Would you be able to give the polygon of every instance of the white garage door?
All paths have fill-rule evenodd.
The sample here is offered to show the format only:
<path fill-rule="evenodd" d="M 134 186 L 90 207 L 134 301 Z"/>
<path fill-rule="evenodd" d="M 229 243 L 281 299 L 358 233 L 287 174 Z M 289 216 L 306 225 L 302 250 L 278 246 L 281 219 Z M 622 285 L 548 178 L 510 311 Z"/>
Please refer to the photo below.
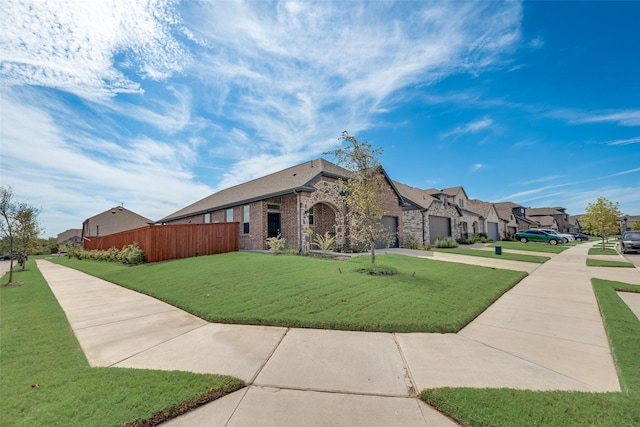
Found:
<path fill-rule="evenodd" d="M 435 243 L 436 239 L 438 238 L 442 239 L 451 236 L 450 218 L 446 217 L 433 216 L 429 216 L 429 231 L 430 243 Z"/>
<path fill-rule="evenodd" d="M 499 229 L 498 223 L 489 222 L 487 223 L 488 227 L 488 232 L 487 234 L 489 239 L 491 239 L 495 241 L 499 241 L 500 240 Z"/>

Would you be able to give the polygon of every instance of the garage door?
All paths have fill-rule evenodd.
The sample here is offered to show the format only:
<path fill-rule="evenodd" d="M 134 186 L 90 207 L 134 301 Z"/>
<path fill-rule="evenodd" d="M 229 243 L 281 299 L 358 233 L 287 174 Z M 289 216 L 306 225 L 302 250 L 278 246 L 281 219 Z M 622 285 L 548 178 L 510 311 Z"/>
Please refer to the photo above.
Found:
<path fill-rule="evenodd" d="M 487 234 L 489 239 L 491 239 L 495 241 L 499 241 L 500 239 L 498 223 L 489 222 L 487 223 L 488 227 L 488 232 Z"/>
<path fill-rule="evenodd" d="M 450 217 L 429 216 L 429 229 L 430 243 L 435 243 L 436 238 L 445 238 L 451 236 Z"/>
<path fill-rule="evenodd" d="M 389 242 L 382 240 L 376 242 L 376 249 L 385 249 L 388 242 L 390 247 L 398 247 L 398 238 L 397 234 L 398 230 L 398 218 L 391 216 L 385 216 L 382 218 L 382 222 L 385 227 L 390 235 L 392 236 Z"/>

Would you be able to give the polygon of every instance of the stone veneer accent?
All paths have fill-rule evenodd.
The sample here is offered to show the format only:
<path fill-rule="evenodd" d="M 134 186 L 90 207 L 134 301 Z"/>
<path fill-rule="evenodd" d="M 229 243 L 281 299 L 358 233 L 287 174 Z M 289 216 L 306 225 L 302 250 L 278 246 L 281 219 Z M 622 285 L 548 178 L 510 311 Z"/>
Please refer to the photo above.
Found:
<path fill-rule="evenodd" d="M 418 209 L 404 210 L 402 213 L 403 235 L 411 233 L 417 235 L 421 240 L 423 245 L 429 245 L 431 241 L 430 237 L 429 220 L 429 216 L 449 217 L 451 222 L 451 231 L 452 237 L 456 239 L 460 238 L 459 221 L 460 216 L 455 206 L 446 202 L 444 208 L 441 203 L 433 202 L 425 212 Z"/>

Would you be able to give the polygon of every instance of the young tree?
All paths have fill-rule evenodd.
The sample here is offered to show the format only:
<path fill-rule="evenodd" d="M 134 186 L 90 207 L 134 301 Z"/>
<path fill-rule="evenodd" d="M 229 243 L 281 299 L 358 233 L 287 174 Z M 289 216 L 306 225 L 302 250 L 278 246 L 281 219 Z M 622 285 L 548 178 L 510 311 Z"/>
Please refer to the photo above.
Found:
<path fill-rule="evenodd" d="M 340 140 L 347 143 L 346 147 L 330 151 L 324 154 L 330 154 L 335 156 L 338 164 L 344 167 L 352 172 L 352 177 L 343 183 L 345 187 L 343 201 L 347 210 L 345 218 L 349 225 L 349 239 L 353 245 L 363 245 L 366 249 L 371 251 L 371 262 L 375 264 L 375 241 L 388 240 L 388 232 L 382 223 L 384 198 L 382 190 L 384 183 L 384 178 L 378 158 L 382 151 L 379 147 L 374 149 L 367 141 L 359 141 L 355 136 L 349 135 L 347 131 L 343 131 Z"/>
<path fill-rule="evenodd" d="M 37 209 L 24 203 L 18 203 L 15 215 L 16 220 L 15 239 L 17 244 L 16 246 L 19 251 L 19 258 L 23 271 L 25 268 L 27 255 L 39 248 L 39 236 L 42 231 L 37 219 L 38 213 Z"/>
<path fill-rule="evenodd" d="M 36 246 L 38 237 L 41 230 L 37 218 L 38 210 L 24 203 L 19 203 L 14 201 L 12 188 L 3 186 L 0 189 L 0 238 L 4 239 L 8 242 L 8 246 L 10 257 L 10 264 L 8 285 L 13 282 L 13 256 L 16 250 L 20 250 L 20 256 L 23 257 L 33 248 L 34 242 Z"/>
<path fill-rule="evenodd" d="M 605 240 L 610 234 L 614 234 L 619 231 L 618 218 L 622 215 L 618 207 L 618 202 L 612 202 L 603 197 L 598 197 L 596 204 L 588 203 L 585 210 L 586 214 L 581 219 L 587 231 L 593 234 L 598 234 L 602 236 L 602 247 L 604 251 Z"/>
<path fill-rule="evenodd" d="M 9 278 L 8 283 L 12 283 L 13 273 L 13 258 L 14 236 L 16 226 L 15 213 L 15 208 L 16 208 L 11 187 L 2 186 L 0 189 L 0 233 L 2 238 L 8 242 L 8 246 L 10 258 Z"/>

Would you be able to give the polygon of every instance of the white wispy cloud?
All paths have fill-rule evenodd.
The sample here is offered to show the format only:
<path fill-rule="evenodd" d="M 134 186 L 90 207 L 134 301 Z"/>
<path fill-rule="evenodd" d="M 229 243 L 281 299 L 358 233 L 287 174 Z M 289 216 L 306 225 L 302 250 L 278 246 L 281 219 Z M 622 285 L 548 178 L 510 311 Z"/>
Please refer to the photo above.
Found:
<path fill-rule="evenodd" d="M 411 94 L 403 90 L 415 84 L 429 84 L 451 74 L 490 67 L 518 40 L 522 6 L 516 3 L 498 6 L 486 3 L 373 3 L 345 2 L 299 3 L 242 3 L 224 2 L 214 9 L 202 5 L 184 12 L 183 20 L 202 45 L 202 61 L 193 69 L 202 81 L 210 82 L 220 113 L 245 124 L 244 128 L 252 138 L 272 143 L 276 151 L 284 154 L 313 150 L 313 140 L 323 141 L 336 136 L 336 129 L 347 129 L 354 134 L 375 124 L 376 113 L 386 111 Z"/>
<path fill-rule="evenodd" d="M 154 79 L 163 79 L 182 69 L 189 56 L 182 46 L 171 36 L 171 27 L 178 22 L 172 11 L 174 2 L 170 0 L 93 0 L 89 2 L 69 0 L 52 2 L 8 0 L 0 4 L 5 24 L 0 39 L 0 75 L 5 82 L 15 85 L 32 85 L 50 87 L 73 93 L 88 99 L 98 100 L 119 93 L 138 93 L 142 91 L 140 83 L 131 79 L 127 74 L 133 74 Z"/>
<path fill-rule="evenodd" d="M 549 175 L 551 176 L 546 176 L 518 183 L 518 185 L 528 186 L 529 185 L 543 183 L 543 182 L 556 181 L 564 176 L 560 175 Z"/>
<path fill-rule="evenodd" d="M 476 172 L 481 169 L 485 167 L 486 167 L 486 165 L 478 163 L 472 165 L 469 171 L 472 173 Z"/>
<path fill-rule="evenodd" d="M 608 175 L 607 175 L 601 178 L 608 178 L 613 177 L 635 173 L 640 172 L 640 168 L 633 168 L 635 169 L 631 169 Z"/>
<path fill-rule="evenodd" d="M 445 133 L 441 135 L 441 138 L 446 138 L 454 136 L 467 135 L 465 134 L 475 133 L 485 129 L 490 128 L 493 124 L 493 120 L 490 118 L 485 118 L 468 123 L 465 125 L 457 127 L 451 131 Z"/>
<path fill-rule="evenodd" d="M 37 206 L 48 207 L 48 222 L 57 224 L 56 217 L 78 229 L 83 220 L 105 209 L 123 202 L 131 209 L 152 219 L 158 219 L 173 211 L 176 203 L 186 205 L 212 192 L 212 188 L 194 181 L 194 175 L 181 164 L 180 160 L 194 155 L 188 144 L 158 141 L 147 137 L 134 138 L 124 141 L 97 140 L 84 132 L 70 137 L 65 129 L 66 123 L 79 120 L 73 111 L 59 111 L 55 118 L 47 111 L 38 106 L 38 97 L 31 97 L 29 92 L 21 91 L 15 94 L 3 92 L 1 102 L 12 107 L 3 110 L 3 119 L 13 124 L 2 129 L 3 151 L 2 156 L 3 184 L 11 185 L 20 192 L 20 197 L 30 201 Z M 48 233 L 55 234 L 64 230 L 52 229 Z M 64 212 L 51 208 L 64 206 Z"/>
<path fill-rule="evenodd" d="M 72 0 L 51 2 L 10 0 L 0 2 L 4 22 L 0 40 L 0 78 L 5 89 L 3 104 L 13 107 L 2 119 L 16 126 L 2 128 L 3 171 L 45 206 L 60 207 L 60 200 L 69 200 L 68 207 L 57 212 L 83 219 L 121 202 L 153 220 L 207 195 L 214 187 L 223 188 L 320 155 L 338 144 L 339 131 L 345 129 L 354 134 L 379 124 L 379 114 L 394 109 L 412 96 L 412 87 L 429 85 L 455 73 L 475 73 L 499 65 L 520 41 L 521 3 L 461 2 L 181 2 L 170 0 Z M 224 163 L 223 175 L 205 176 L 213 186 L 203 184 L 194 171 L 202 166 L 213 170 Z M 490 118 L 468 124 L 461 132 L 477 132 L 492 124 Z M 21 90 L 27 87 L 54 89 L 33 95 Z M 83 101 L 66 101 L 63 92 L 80 97 Z M 28 183 L 46 181 L 37 187 Z M 43 125 L 33 128 L 34 120 Z"/>
<path fill-rule="evenodd" d="M 606 145 L 614 146 L 621 145 L 627 145 L 640 143 L 640 136 L 636 137 L 626 139 L 622 139 L 610 141 L 605 142 Z"/>
<path fill-rule="evenodd" d="M 614 123 L 623 126 L 627 126 L 631 127 L 640 126 L 640 110 L 618 110 L 600 111 L 588 112 L 576 110 L 569 110 L 563 109 L 561 110 L 556 110 L 549 113 L 550 116 L 560 118 L 566 120 L 572 124 L 605 123 Z"/>

